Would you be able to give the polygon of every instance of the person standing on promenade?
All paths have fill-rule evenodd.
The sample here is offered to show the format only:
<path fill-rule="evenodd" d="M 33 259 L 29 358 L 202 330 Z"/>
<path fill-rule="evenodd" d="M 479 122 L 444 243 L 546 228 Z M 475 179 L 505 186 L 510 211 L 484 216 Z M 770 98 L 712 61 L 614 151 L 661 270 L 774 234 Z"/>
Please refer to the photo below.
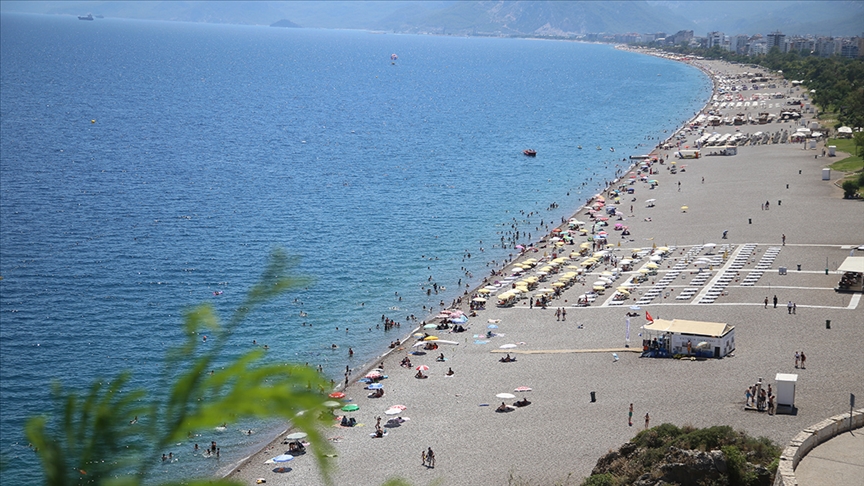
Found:
<path fill-rule="evenodd" d="M 633 425 L 632 421 L 633 411 L 633 404 L 631 403 L 629 407 L 628 420 L 628 425 L 631 426 Z"/>
<path fill-rule="evenodd" d="M 792 307 L 792 313 L 793 315 L 797 314 L 797 304 L 793 302 Z"/>
<path fill-rule="evenodd" d="M 650 419 L 649 413 L 646 412 L 645 417 L 645 427 L 646 431 L 649 427 Z"/>
<path fill-rule="evenodd" d="M 801 365 L 801 369 L 806 369 L 805 363 L 806 359 L 806 357 L 803 351 L 801 351 L 800 356 Z"/>
<path fill-rule="evenodd" d="M 777 308 L 778 299 L 776 295 L 774 295 L 773 300 L 773 308 Z"/>
<path fill-rule="evenodd" d="M 566 321 L 566 309 L 562 307 L 561 310 L 561 319 L 562 321 Z"/>
<path fill-rule="evenodd" d="M 791 299 L 787 304 L 787 311 L 790 316 L 792 313 L 792 307 L 793 305 Z"/>
<path fill-rule="evenodd" d="M 799 367 L 800 355 L 798 351 L 796 351 L 795 354 L 795 368 L 798 369 Z"/>
<path fill-rule="evenodd" d="M 782 234 L 781 238 L 782 242 L 782 246 L 785 246 L 786 238 L 785 234 Z"/>
<path fill-rule="evenodd" d="M 769 300 L 767 296 L 766 296 L 764 300 L 764 308 L 767 309 L 767 307 Z"/>

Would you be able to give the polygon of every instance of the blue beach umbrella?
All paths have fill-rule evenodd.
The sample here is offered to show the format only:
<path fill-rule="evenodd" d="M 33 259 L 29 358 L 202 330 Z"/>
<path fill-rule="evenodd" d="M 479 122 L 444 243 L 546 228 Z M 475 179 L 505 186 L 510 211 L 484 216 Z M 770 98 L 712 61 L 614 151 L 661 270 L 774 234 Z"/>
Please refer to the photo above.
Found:
<path fill-rule="evenodd" d="M 375 383 L 367 386 L 367 390 L 368 389 L 372 390 L 383 389 L 383 384 L 379 383 Z"/>
<path fill-rule="evenodd" d="M 281 455 L 274 457 L 272 460 L 277 463 L 283 463 L 288 462 L 294 459 L 294 456 L 289 454 L 281 454 Z"/>
<path fill-rule="evenodd" d="M 487 328 L 492 329 L 496 329 L 500 326 L 498 326 L 494 324 L 491 324 L 487 326 Z"/>

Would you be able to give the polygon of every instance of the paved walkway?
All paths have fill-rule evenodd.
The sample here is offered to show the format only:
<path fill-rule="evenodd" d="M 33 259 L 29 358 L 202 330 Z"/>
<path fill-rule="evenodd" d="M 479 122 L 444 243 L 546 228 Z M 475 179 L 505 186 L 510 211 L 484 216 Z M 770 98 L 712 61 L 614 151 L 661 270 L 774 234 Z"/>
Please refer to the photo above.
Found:
<path fill-rule="evenodd" d="M 843 485 L 856 486 L 864 486 L 864 427 L 841 434 L 821 444 L 809 452 L 799 464 L 795 471 L 799 486 Z"/>

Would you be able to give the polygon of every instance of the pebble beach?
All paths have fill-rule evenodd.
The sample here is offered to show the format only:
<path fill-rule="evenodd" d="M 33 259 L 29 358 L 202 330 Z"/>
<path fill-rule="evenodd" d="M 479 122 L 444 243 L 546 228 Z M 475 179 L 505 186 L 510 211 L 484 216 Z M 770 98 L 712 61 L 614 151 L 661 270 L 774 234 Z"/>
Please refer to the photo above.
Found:
<path fill-rule="evenodd" d="M 333 484 L 381 484 L 391 478 L 403 478 L 411 484 L 577 484 L 589 474 L 600 456 L 632 438 L 643 427 L 646 412 L 652 426 L 667 423 L 698 426 L 727 425 L 784 445 L 800 430 L 827 417 L 848 410 L 849 392 L 864 397 L 861 294 L 836 293 L 837 267 L 864 242 L 861 202 L 842 200 L 842 190 L 833 183 L 843 175 L 832 171 L 831 180 L 822 180 L 822 169 L 845 156 L 822 157 L 823 142 L 808 150 L 803 143 L 746 144 L 732 156 L 711 155 L 708 147 L 699 159 L 676 159 L 677 143 L 690 147 L 701 134 L 683 129 L 669 140 L 670 149 L 657 148 L 650 154 L 667 162 L 652 165 L 653 189 L 646 181 L 629 182 L 637 167 L 613 184 L 634 187 L 634 194 L 622 196 L 618 207 L 623 219 L 609 218 L 609 250 L 617 259 L 640 255 L 632 271 L 622 272 L 614 284 L 585 308 L 575 305 L 601 273 L 614 267 L 600 263 L 562 290 L 544 310 L 523 299 L 511 307 L 496 307 L 494 292 L 485 307 L 467 320 L 467 332 L 424 331 L 457 343 L 417 354 L 412 336 L 367 367 L 383 366 L 383 398 L 367 398 L 366 383 L 354 381 L 341 390 L 359 410 L 348 414 L 359 422 L 356 427 L 340 427 L 336 421 L 324 431 L 334 450 Z M 647 311 L 654 318 L 724 322 L 735 327 L 736 351 L 723 359 L 691 360 L 642 358 L 641 328 Z M 312 453 L 296 457 L 284 470 L 268 460 L 287 451 L 281 437 L 231 469 L 227 476 L 244 484 L 324 484 Z M 797 373 L 796 414 L 771 415 L 744 410 L 744 389 L 759 379 L 772 384 L 777 373 Z M 547 237 L 503 268 L 486 283 L 502 282 L 513 273 L 513 265 L 529 258 L 549 260 L 579 250 L 579 244 L 556 247 Z M 661 246 L 667 248 L 656 272 L 621 301 L 613 301 L 614 287 L 636 273 Z M 795 131 L 796 121 L 768 124 L 706 127 L 706 133 Z M 700 270 L 684 256 L 695 251 L 722 258 L 705 283 L 695 287 L 691 283 Z M 695 61 L 716 83 L 754 68 L 713 61 Z M 384 428 L 386 436 L 374 439 L 376 417 L 393 418 L 384 411 L 396 404 L 405 405 L 400 426 Z M 721 273 L 731 271 L 732 255 L 740 255 L 746 245 L 756 245 L 729 285 L 717 286 Z M 500 392 L 529 400 L 532 404 L 504 413 L 496 413 Z M 655 298 L 645 301 L 647 293 L 662 278 L 675 275 Z M 421 465 L 421 451 L 435 450 L 436 467 Z M 795 351 L 807 353 L 807 369 L 795 369 Z M 428 365 L 427 379 L 415 379 L 417 365 Z M 617 221 L 629 227 L 628 237 L 611 228 Z M 627 312 L 640 314 L 630 318 L 630 341 L 625 340 Z M 572 218 L 589 222 L 585 206 Z M 777 90 L 800 96 L 776 79 Z M 705 298 L 714 287 L 721 291 L 709 304 Z M 633 425 L 628 425 L 628 406 L 634 404 Z M 559 308 L 566 308 L 566 321 L 555 317 Z M 787 313 L 787 301 L 796 304 L 796 314 Z M 681 296 L 687 287 L 696 290 L 689 299 Z M 516 362 L 499 362 L 508 351 Z M 354 370 L 353 379 L 362 378 L 366 371 Z M 407 355 L 413 367 L 399 366 Z M 779 305 L 763 305 L 776 295 Z M 757 110 L 779 112 L 781 98 L 777 107 Z M 766 261 L 769 267 L 754 273 Z"/>

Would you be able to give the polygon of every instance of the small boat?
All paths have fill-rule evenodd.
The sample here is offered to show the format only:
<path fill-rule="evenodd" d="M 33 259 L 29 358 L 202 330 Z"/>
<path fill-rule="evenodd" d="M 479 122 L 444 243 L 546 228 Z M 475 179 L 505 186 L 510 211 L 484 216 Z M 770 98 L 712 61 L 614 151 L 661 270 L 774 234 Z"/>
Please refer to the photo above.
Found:
<path fill-rule="evenodd" d="M 577 148 L 581 150 L 582 148 L 582 147 L 580 144 Z"/>
<path fill-rule="evenodd" d="M 610 151 L 612 152 L 616 152 L 615 151 L 614 147 L 610 147 Z"/>
<path fill-rule="evenodd" d="M 536 155 L 536 151 L 533 149 L 527 149 L 522 151 L 525 156 L 531 157 L 535 157 Z"/>
<path fill-rule="evenodd" d="M 80 20 L 84 20 L 93 21 L 94 19 L 93 15 L 88 13 L 86 16 L 78 16 L 79 21 Z"/>
<path fill-rule="evenodd" d="M 596 149 L 598 150 L 602 150 L 602 147 L 601 146 L 597 146 Z"/>

